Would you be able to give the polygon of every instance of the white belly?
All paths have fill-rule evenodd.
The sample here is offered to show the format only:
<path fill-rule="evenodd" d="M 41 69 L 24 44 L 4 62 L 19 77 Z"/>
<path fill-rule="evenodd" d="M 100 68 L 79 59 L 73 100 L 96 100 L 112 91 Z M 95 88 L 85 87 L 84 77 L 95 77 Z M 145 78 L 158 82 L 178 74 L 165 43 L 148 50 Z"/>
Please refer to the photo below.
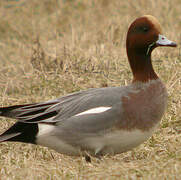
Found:
<path fill-rule="evenodd" d="M 137 129 L 129 131 L 125 131 L 123 130 L 112 132 L 99 136 L 90 137 L 86 138 L 82 137 L 79 142 L 80 142 L 79 146 L 75 147 L 69 144 L 64 141 L 59 137 L 55 135 L 51 136 L 51 135 L 50 131 L 54 129 L 50 128 L 47 132 L 47 124 L 45 129 L 41 127 L 41 129 L 44 131 L 40 131 L 37 137 L 37 144 L 38 144 L 49 147 L 63 154 L 72 155 L 77 155 L 84 154 L 84 152 L 81 152 L 81 149 L 86 149 L 91 155 L 95 155 L 100 153 L 104 155 L 105 154 L 112 154 L 110 155 L 121 153 L 129 150 L 137 146 L 142 143 L 150 137 L 153 133 L 156 127 L 156 126 L 148 131 L 142 131 Z"/>
<path fill-rule="evenodd" d="M 155 129 L 152 129 L 148 132 L 149 131 L 145 132 L 135 129 L 137 130 L 127 131 L 117 131 L 113 133 L 107 134 L 101 139 L 99 141 L 102 146 L 102 148 L 98 147 L 97 150 L 98 152 L 100 148 L 100 150 L 102 154 L 116 154 L 124 152 L 130 150 L 135 147 L 139 145 L 148 139 L 153 134 L 154 130 Z"/>

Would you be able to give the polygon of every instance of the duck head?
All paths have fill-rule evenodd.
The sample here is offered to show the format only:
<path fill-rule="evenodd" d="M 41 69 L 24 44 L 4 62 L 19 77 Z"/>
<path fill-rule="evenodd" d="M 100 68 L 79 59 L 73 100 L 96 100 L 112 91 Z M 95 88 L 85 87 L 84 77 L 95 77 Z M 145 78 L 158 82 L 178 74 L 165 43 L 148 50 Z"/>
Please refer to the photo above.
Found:
<path fill-rule="evenodd" d="M 128 30 L 126 43 L 128 59 L 133 73 L 134 78 L 133 81 L 139 81 L 146 82 L 150 80 L 157 79 L 158 77 L 154 71 L 152 66 L 151 59 L 151 54 L 153 50 L 154 49 L 159 46 L 166 46 L 175 47 L 178 45 L 177 44 L 167 39 L 162 33 L 161 26 L 157 19 L 154 17 L 150 15 L 145 15 L 141 17 L 136 19 L 130 26 Z"/>

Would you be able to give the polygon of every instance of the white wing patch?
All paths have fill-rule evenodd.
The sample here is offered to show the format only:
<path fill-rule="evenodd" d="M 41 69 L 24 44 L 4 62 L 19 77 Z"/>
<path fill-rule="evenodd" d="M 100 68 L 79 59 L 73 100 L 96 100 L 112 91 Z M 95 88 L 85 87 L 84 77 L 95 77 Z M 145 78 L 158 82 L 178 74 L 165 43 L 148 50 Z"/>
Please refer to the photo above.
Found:
<path fill-rule="evenodd" d="M 96 107 L 98 108 L 93 108 L 88 110 L 75 115 L 76 116 L 85 115 L 86 114 L 90 114 L 101 113 L 106 111 L 112 108 L 110 107 Z"/>

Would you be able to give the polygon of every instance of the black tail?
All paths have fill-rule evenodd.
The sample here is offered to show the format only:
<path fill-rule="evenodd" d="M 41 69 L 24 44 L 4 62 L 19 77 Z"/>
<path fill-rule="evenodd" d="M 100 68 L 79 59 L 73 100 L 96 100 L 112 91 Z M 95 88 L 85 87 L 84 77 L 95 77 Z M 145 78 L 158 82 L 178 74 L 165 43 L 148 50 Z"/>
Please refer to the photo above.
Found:
<path fill-rule="evenodd" d="M 14 110 L 26 107 L 27 106 L 33 105 L 31 104 L 26 104 L 24 105 L 17 105 L 6 107 L 0 107 L 0 116 L 9 117 L 14 117 L 12 116 L 17 114 L 15 110 L 15 113 Z"/>
<path fill-rule="evenodd" d="M 54 102 L 36 103 L 32 104 L 18 105 L 6 107 L 0 107 L 0 116 L 8 117 L 13 118 L 19 120 L 15 124 L 2 134 L 0 136 L 0 142 L 9 141 L 15 141 L 29 143 L 36 144 L 36 136 L 38 132 L 38 122 L 42 121 L 45 123 L 47 120 L 49 123 L 49 120 L 54 118 L 58 113 L 58 112 L 52 109 L 48 111 L 49 107 L 50 108 L 58 102 L 56 101 Z"/>
<path fill-rule="evenodd" d="M 0 116 L 8 117 L 19 120 L 20 122 L 33 123 L 37 123 L 41 121 L 47 122 L 45 121 L 48 121 L 49 123 L 50 119 L 54 119 L 54 117 L 59 113 L 55 110 L 51 109 L 49 111 L 49 107 L 50 108 L 56 104 L 58 103 L 56 102 L 46 102 L 44 103 L 36 103 L 32 104 L 18 105 L 6 107 L 0 107 Z"/>
<path fill-rule="evenodd" d="M 16 123 L 6 131 L 2 134 L 0 136 L 0 142 L 8 141 L 12 141 L 28 143 L 36 144 L 36 136 L 38 132 L 38 124 L 32 123 L 28 123 L 18 122 Z"/>

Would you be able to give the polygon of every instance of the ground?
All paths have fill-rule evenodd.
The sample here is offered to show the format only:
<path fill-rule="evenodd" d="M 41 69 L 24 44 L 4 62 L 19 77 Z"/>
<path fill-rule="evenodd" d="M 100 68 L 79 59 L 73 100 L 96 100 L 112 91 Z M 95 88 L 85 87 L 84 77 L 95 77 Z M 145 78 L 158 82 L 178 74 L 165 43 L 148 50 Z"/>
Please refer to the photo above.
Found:
<path fill-rule="evenodd" d="M 18 143 L 0 143 L 0 179 L 8 180 L 72 179 L 181 179 L 181 78 L 181 56 L 180 47 L 181 41 L 180 37 L 181 27 L 181 5 L 180 0 L 154 0 L 150 1 L 140 0 L 135 1 L 101 0 L 43 0 L 39 1 L 35 0 L 0 0 L 0 98 L 1 106 L 43 101 L 55 98 L 68 93 L 90 88 L 125 85 L 131 82 L 132 76 L 126 55 L 125 44 L 126 35 L 129 24 L 136 18 L 144 14 L 150 14 L 156 16 L 162 25 L 164 35 L 169 39 L 177 42 L 179 46 L 176 48 L 157 48 L 152 55 L 153 63 L 155 70 L 166 85 L 168 90 L 169 96 L 168 107 L 159 128 L 150 139 L 143 144 L 131 151 L 114 156 L 107 156 L 99 160 L 92 158 L 92 163 L 86 163 L 83 157 L 71 157 L 60 154 L 48 148 L 26 144 Z M 14 120 L 5 118 L 0 118 L 0 132 L 3 132 L 15 122 Z"/>

